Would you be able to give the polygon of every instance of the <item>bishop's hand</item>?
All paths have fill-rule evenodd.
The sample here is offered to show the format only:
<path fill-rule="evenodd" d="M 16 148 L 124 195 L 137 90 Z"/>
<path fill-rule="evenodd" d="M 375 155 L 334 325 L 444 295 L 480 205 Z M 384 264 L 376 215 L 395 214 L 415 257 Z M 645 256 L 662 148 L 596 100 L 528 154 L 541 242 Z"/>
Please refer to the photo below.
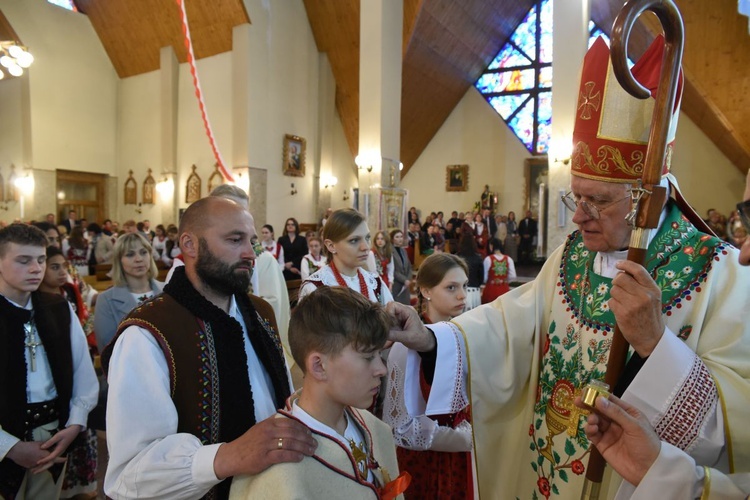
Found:
<path fill-rule="evenodd" d="M 661 302 L 662 296 L 661 290 L 643 266 L 630 261 L 621 261 L 615 265 L 621 271 L 613 280 L 610 295 L 609 306 L 615 316 L 618 325 L 624 337 L 641 357 L 646 357 L 651 354 L 660 340 L 665 330 L 665 324 L 661 310 L 662 306 Z"/>
<path fill-rule="evenodd" d="M 394 317 L 394 323 L 391 328 L 389 335 L 389 341 L 396 342 L 400 342 L 410 349 L 420 352 L 427 352 L 433 350 L 436 345 L 435 335 L 428 329 L 423 324 L 414 308 L 393 301 L 386 305 L 386 310 Z"/>

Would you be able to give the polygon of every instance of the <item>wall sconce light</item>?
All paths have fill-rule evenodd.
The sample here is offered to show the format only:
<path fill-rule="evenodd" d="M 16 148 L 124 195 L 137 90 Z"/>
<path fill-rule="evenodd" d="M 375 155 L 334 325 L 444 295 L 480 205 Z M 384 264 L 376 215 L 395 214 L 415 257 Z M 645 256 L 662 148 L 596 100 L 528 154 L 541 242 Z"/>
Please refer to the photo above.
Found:
<path fill-rule="evenodd" d="M 156 186 L 156 189 L 161 198 L 165 202 L 171 202 L 174 192 L 174 181 L 170 178 L 165 175 L 162 181 L 158 182 Z"/>
<path fill-rule="evenodd" d="M 333 187 L 337 184 L 338 180 L 335 176 L 323 176 L 325 177 L 321 177 L 321 179 L 320 183 L 323 185 L 324 189 L 328 189 L 329 187 Z"/>
<path fill-rule="evenodd" d="M 142 214 L 142 203 L 138 203 L 138 205 L 136 209 L 135 210 L 136 213 L 141 214 Z"/>
<path fill-rule="evenodd" d="M 297 194 L 298 191 L 297 190 L 294 183 L 291 183 L 291 194 L 292 196 Z"/>
<path fill-rule="evenodd" d="M 565 165 L 567 165 L 570 163 L 571 159 L 570 157 L 565 157 L 567 158 L 554 158 L 553 162 L 559 162 Z"/>
<path fill-rule="evenodd" d="M 350 196 L 348 190 L 345 189 L 344 192 L 343 197 L 343 201 L 346 201 L 350 199 Z"/>
<path fill-rule="evenodd" d="M 4 203 L 0 204 L 0 210 L 8 211 L 9 210 L 7 202 L 2 202 Z"/>
<path fill-rule="evenodd" d="M 356 156 L 355 160 L 355 164 L 361 169 L 366 169 L 368 173 L 371 173 L 375 164 L 381 165 L 382 160 L 379 154 L 370 153 L 368 154 L 361 154 Z"/>
<path fill-rule="evenodd" d="M 549 151 L 554 163 L 561 163 L 564 165 L 570 164 L 571 158 L 573 152 L 572 139 L 568 138 L 569 139 L 557 139 L 550 144 Z"/>

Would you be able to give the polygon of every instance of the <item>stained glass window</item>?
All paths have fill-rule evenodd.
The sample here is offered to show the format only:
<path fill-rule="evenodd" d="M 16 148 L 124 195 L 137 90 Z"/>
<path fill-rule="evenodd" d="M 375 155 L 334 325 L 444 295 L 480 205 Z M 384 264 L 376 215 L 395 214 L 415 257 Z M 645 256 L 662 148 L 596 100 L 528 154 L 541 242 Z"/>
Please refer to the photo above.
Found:
<path fill-rule="evenodd" d="M 538 0 L 488 67 L 487 71 L 477 80 L 475 86 L 532 154 L 543 154 L 547 152 L 549 141 L 551 117 L 552 64 L 552 0 Z"/>
<path fill-rule="evenodd" d="M 78 10 L 73 1 L 74 0 L 48 0 L 49 3 L 53 4 L 66 9 L 77 12 Z"/>
<path fill-rule="evenodd" d="M 538 0 L 485 71 L 474 85 L 487 101 L 502 118 L 532 155 L 547 154 L 551 132 L 551 96 L 553 81 L 552 63 L 553 31 L 552 6 L 554 0 Z M 609 39 L 600 28 L 590 21 L 589 26 L 589 48 L 598 36 L 602 36 L 608 44 Z"/>

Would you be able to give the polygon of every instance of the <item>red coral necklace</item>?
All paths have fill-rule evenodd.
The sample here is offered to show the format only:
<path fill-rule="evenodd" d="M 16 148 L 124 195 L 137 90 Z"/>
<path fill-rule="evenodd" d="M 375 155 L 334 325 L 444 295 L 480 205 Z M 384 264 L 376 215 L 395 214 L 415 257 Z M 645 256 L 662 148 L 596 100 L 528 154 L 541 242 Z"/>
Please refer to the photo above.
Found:
<path fill-rule="evenodd" d="M 334 259 L 331 259 L 330 266 L 335 279 L 338 284 L 343 287 L 349 287 L 341 274 L 338 270 L 335 264 Z M 359 268 L 357 268 L 357 273 L 360 287 L 360 291 L 363 295 L 369 299 L 369 290 L 366 284 L 365 279 L 363 274 Z"/>

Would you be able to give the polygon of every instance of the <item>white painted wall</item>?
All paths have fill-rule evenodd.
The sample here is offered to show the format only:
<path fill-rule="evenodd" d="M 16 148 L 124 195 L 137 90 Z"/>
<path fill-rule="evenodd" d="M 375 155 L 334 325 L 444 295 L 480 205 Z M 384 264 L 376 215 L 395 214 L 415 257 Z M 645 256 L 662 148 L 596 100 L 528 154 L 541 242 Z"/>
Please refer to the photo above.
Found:
<path fill-rule="evenodd" d="M 18 35 L 35 57 L 35 62 L 29 69 L 32 152 L 29 162 L 34 169 L 50 170 L 65 169 L 110 174 L 115 173 L 116 110 L 117 76 L 87 16 L 62 9 L 43 0 L 0 0 L 0 7 Z M 0 109 L 0 120 L 4 120 L 5 104 Z"/>
<path fill-rule="evenodd" d="M 460 211 L 470 210 L 479 199 L 486 183 L 492 191 L 499 193 L 498 210 L 503 213 L 514 210 L 518 216 L 524 205 L 524 159 L 531 157 L 523 145 L 512 133 L 499 116 L 484 100 L 477 90 L 471 87 L 400 183 L 402 187 L 409 190 L 408 206 L 417 206 L 423 215 L 432 211 L 442 211 L 448 214 L 453 210 Z M 469 164 L 469 175 L 468 192 L 446 192 L 446 165 Z"/>
<path fill-rule="evenodd" d="M 681 191 L 700 216 L 705 217 L 707 209 L 714 208 L 727 216 L 742 198 L 745 184 L 745 177 L 689 118 L 681 111 L 675 142 L 675 148 L 672 160 L 672 172 L 677 178 Z"/>

